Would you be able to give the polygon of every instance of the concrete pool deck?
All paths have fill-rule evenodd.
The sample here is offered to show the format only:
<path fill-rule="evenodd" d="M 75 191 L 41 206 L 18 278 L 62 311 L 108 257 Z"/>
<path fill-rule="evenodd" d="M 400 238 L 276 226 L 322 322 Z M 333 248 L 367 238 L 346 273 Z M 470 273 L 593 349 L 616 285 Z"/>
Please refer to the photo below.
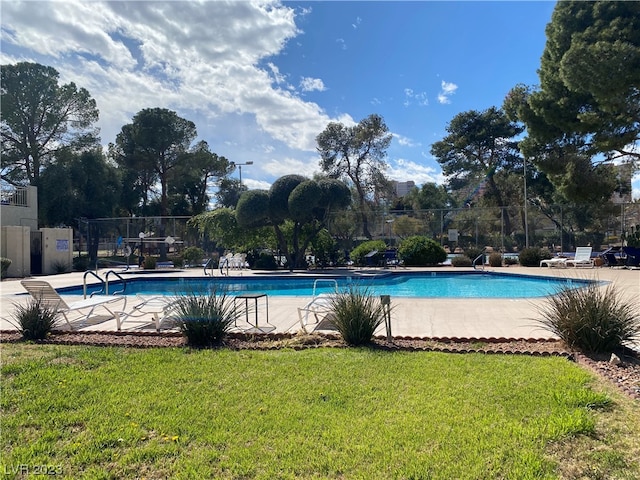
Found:
<path fill-rule="evenodd" d="M 394 337 L 505 338 L 548 339 L 555 337 L 537 324 L 535 319 L 540 317 L 538 310 L 545 302 L 545 298 L 485 299 L 478 298 L 468 299 L 436 298 L 432 299 L 392 298 L 392 333 Z M 630 270 L 603 268 L 558 268 L 536 267 L 527 268 L 510 266 L 501 268 L 485 268 L 487 272 L 534 275 L 564 278 L 591 279 L 610 282 L 616 285 L 625 299 L 640 303 L 640 270 Z M 295 333 L 301 329 L 297 309 L 310 301 L 312 297 L 291 297 L 269 296 L 268 301 L 270 327 L 264 331 Z M 5 279 L 0 284 L 0 330 L 16 330 L 8 320 L 12 318 L 16 304 L 26 304 L 30 298 L 20 283 L 20 279 Z M 83 285 L 83 271 L 64 274 L 36 277 L 48 282 L 55 288 Z M 84 326 L 74 324 L 74 328 L 83 331 L 116 331 L 116 321 L 98 313 Z M 121 331 L 155 331 L 151 314 L 135 321 L 125 321 Z M 162 277 L 173 276 L 205 277 L 202 269 L 185 269 L 157 274 Z M 405 269 L 410 271 L 462 272 L 470 270 L 465 268 L 439 267 Z M 265 272 L 255 273 L 249 270 L 230 270 L 230 276 L 265 276 Z M 149 272 L 127 274 L 126 278 L 151 276 Z M 82 299 L 82 296 L 64 296 L 70 302 Z M 126 310 L 130 310 L 135 301 L 132 297 L 127 304 Z M 239 321 L 238 325 L 241 329 L 251 327 Z M 334 272 L 348 274 L 349 270 L 337 270 Z M 68 328 L 63 320 L 59 325 L 63 329 Z M 260 310 L 260 320 L 264 322 L 264 312 Z M 108 269 L 99 270 L 103 277 Z M 310 275 L 309 272 L 289 275 Z M 377 333 L 384 334 L 384 326 Z M 93 283 L 89 277 L 88 283 Z"/>

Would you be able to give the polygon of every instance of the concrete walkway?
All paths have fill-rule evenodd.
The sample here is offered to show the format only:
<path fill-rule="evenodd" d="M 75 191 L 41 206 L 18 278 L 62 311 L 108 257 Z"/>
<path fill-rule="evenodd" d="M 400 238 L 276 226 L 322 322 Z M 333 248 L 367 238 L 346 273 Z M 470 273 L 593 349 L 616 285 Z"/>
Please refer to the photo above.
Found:
<path fill-rule="evenodd" d="M 539 316 L 539 308 L 545 303 L 545 299 L 456 299 L 446 298 L 426 299 L 392 298 L 392 336 L 424 337 L 491 338 L 530 338 L 539 339 L 554 338 L 551 333 L 541 328 L 535 321 Z M 527 268 L 510 266 L 502 268 L 488 268 L 485 270 L 511 274 L 521 274 L 568 278 L 591 279 L 613 282 L 625 298 L 640 304 L 640 270 L 629 270 L 602 268 L 589 269 L 559 268 Z M 300 330 L 297 308 L 305 305 L 311 297 L 287 297 L 271 296 L 269 300 L 269 327 L 264 331 L 283 332 L 296 332 Z M 6 320 L 12 318 L 16 304 L 25 304 L 29 299 L 20 283 L 20 279 L 5 279 L 0 284 L 0 303 L 1 311 L 0 330 L 16 329 Z M 78 286 L 83 284 L 83 273 L 75 273 L 37 277 L 47 281 L 56 288 L 73 285 Z M 116 321 L 102 316 L 95 316 L 85 326 L 73 325 L 83 331 L 116 331 Z M 135 322 L 124 322 L 122 331 L 155 331 L 150 315 Z M 161 274 L 165 278 L 169 276 L 204 276 L 202 269 L 189 269 Z M 468 269 L 447 267 L 432 269 L 410 269 L 415 271 L 460 272 Z M 256 274 L 248 270 L 229 272 L 233 275 L 251 276 Z M 64 296 L 69 302 L 82 299 L 82 297 Z M 239 329 L 246 329 L 251 326 L 239 321 Z M 150 274 L 131 274 L 127 278 L 143 275 L 148 278 Z M 127 310 L 135 301 L 135 297 L 128 301 Z M 378 333 L 384 333 L 382 328 Z"/>

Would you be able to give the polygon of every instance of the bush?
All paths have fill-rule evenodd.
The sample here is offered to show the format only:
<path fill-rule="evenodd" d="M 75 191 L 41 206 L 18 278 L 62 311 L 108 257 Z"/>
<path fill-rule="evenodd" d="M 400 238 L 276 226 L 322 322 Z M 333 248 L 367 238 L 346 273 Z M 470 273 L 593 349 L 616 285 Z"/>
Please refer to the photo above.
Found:
<path fill-rule="evenodd" d="M 70 271 L 71 271 L 71 267 L 65 262 L 59 261 L 55 261 L 57 262 L 53 262 L 52 267 L 54 273 L 59 274 L 66 273 Z"/>
<path fill-rule="evenodd" d="M 11 322 L 18 330 L 22 335 L 25 340 L 41 340 L 46 338 L 55 326 L 57 313 L 55 309 L 44 304 L 41 299 L 32 299 L 25 305 L 15 304 L 15 312 L 13 315 L 16 323 Z"/>
<path fill-rule="evenodd" d="M 542 319 L 540 323 L 553 333 L 560 337 L 569 347 L 578 349 L 584 352 L 607 353 L 620 349 L 627 342 L 640 340 L 640 316 L 637 305 L 623 300 L 613 285 L 609 285 L 606 289 L 601 288 L 594 282 L 584 288 L 576 289 L 564 287 L 556 294 L 549 297 L 546 304 L 541 309 Z"/>
<path fill-rule="evenodd" d="M 489 255 L 489 259 L 488 262 L 491 267 L 501 267 L 503 264 L 503 259 L 502 254 L 501 254 L 497 252 L 494 252 Z"/>
<path fill-rule="evenodd" d="M 376 265 L 383 259 L 384 253 L 387 247 L 385 242 L 381 240 L 370 240 L 363 243 L 354 248 L 350 254 L 351 259 L 355 265 L 362 266 L 366 264 L 365 256 L 372 251 L 376 250 L 380 253 L 373 258 Z"/>
<path fill-rule="evenodd" d="M 204 251 L 198 247 L 192 246 L 186 248 L 183 252 L 182 257 L 187 264 L 193 266 L 199 266 L 202 262 L 203 257 L 204 259 Z"/>
<path fill-rule="evenodd" d="M 460 256 L 455 256 L 451 261 L 452 266 L 455 267 L 471 267 L 472 265 L 472 259 L 465 255 L 458 255 Z"/>
<path fill-rule="evenodd" d="M 421 236 L 412 236 L 402 241 L 399 246 L 398 252 L 405 265 L 410 266 L 421 266 L 436 265 L 443 262 L 447 259 L 447 255 L 444 249 L 438 243 L 427 237 Z"/>
<path fill-rule="evenodd" d="M 184 265 L 184 261 L 183 257 L 179 255 L 174 255 L 176 256 L 171 256 L 167 259 L 172 262 L 175 268 L 182 268 Z"/>
<path fill-rule="evenodd" d="M 152 270 L 156 269 L 157 261 L 156 257 L 150 256 L 148 256 L 144 258 L 143 263 L 143 269 L 148 270 Z"/>
<path fill-rule="evenodd" d="M 262 252 L 255 260 L 252 267 L 253 269 L 262 270 L 277 270 L 278 266 L 275 257 L 271 253 Z"/>
<path fill-rule="evenodd" d="M 520 262 L 518 262 L 518 258 L 510 257 L 510 256 L 508 257 L 504 257 L 504 264 L 507 265 L 516 265 Z"/>
<path fill-rule="evenodd" d="M 214 292 L 191 293 L 178 297 L 175 304 L 175 316 L 180 330 L 186 339 L 188 345 L 195 347 L 206 347 L 220 344 L 236 320 L 236 314 L 232 297 Z"/>
<path fill-rule="evenodd" d="M 471 259 L 473 265 L 473 261 L 481 255 L 483 255 L 483 258 L 477 260 L 476 265 L 482 265 L 484 261 L 484 259 L 483 251 L 484 250 L 473 247 L 469 247 L 464 249 L 464 254 Z"/>
<path fill-rule="evenodd" d="M 0 278 L 6 278 L 7 274 L 7 272 L 12 262 L 10 259 L 4 257 L 0 257 Z"/>
<path fill-rule="evenodd" d="M 537 247 L 523 248 L 519 255 L 519 262 L 521 266 L 530 267 L 536 267 L 540 265 L 540 261 L 552 258 L 551 253 L 546 249 L 541 249 Z"/>
<path fill-rule="evenodd" d="M 380 299 L 369 294 L 368 290 L 351 286 L 346 290 L 335 294 L 330 301 L 330 314 L 331 322 L 339 332 L 346 343 L 355 346 L 370 343 L 376 329 L 385 321 L 385 311 Z"/>
<path fill-rule="evenodd" d="M 78 257 L 74 257 L 72 261 L 73 265 L 73 269 L 74 271 L 83 272 L 89 269 L 89 264 L 90 260 L 88 256 L 80 256 Z"/>

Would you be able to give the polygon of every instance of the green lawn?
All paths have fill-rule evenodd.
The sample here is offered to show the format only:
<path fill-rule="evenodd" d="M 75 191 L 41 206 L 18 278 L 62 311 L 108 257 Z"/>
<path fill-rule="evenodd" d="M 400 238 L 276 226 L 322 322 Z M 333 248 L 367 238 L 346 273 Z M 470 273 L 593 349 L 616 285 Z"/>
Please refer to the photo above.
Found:
<path fill-rule="evenodd" d="M 421 352 L 387 352 L 364 349 L 329 349 L 254 351 L 72 347 L 46 345 L 2 344 L 1 470 L 6 479 L 46 469 L 69 478 L 290 478 L 509 479 L 558 478 L 559 464 L 575 461 L 569 456 L 581 452 L 590 469 L 623 478 L 640 478 L 640 469 L 620 440 L 620 425 L 613 423 L 607 434 L 598 431 L 602 416 L 615 415 L 622 397 L 593 390 L 593 376 L 563 358 Z M 564 448 L 573 441 L 579 450 Z M 630 399 L 627 408 L 636 408 Z"/>

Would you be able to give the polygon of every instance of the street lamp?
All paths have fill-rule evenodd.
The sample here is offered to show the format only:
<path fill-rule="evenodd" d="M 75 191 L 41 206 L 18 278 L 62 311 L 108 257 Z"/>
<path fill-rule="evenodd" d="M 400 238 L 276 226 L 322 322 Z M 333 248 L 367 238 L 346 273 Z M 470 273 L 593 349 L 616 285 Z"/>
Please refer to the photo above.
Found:
<path fill-rule="evenodd" d="M 232 164 L 233 165 L 238 167 L 239 171 L 239 178 L 240 186 L 242 186 L 242 172 L 241 167 L 245 165 L 253 165 L 254 162 L 253 161 L 249 161 L 244 163 L 239 163 L 231 162 Z"/>

